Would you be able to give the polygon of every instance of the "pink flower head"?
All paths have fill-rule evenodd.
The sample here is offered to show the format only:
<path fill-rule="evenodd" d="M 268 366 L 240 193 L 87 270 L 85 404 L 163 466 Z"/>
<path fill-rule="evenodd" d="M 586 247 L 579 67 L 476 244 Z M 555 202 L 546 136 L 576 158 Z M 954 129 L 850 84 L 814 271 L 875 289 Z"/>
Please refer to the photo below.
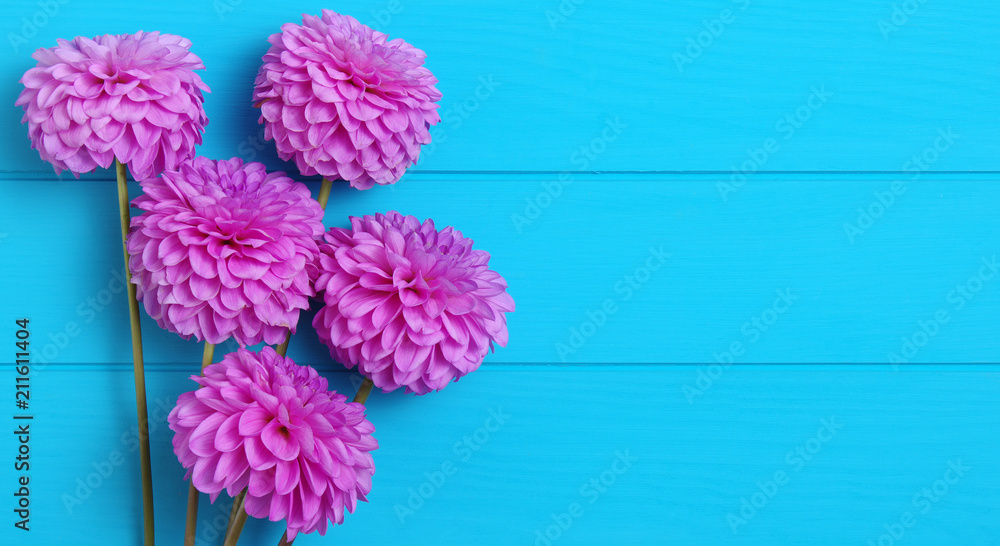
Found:
<path fill-rule="evenodd" d="M 321 17 L 303 15 L 303 25 L 289 23 L 268 39 L 272 46 L 265 55 L 255 83 L 254 100 L 261 108 L 260 122 L 265 124 L 265 138 L 275 140 L 279 156 L 286 161 L 293 158 L 301 173 L 348 180 L 354 188 L 367 189 L 376 184 L 391 184 L 399 180 L 408 166 L 418 161 L 421 145 L 432 142 L 428 128 L 440 121 L 436 103 L 442 95 L 433 85 L 438 82 L 423 64 L 425 53 L 400 39 L 393 40 L 350 17 L 324 9 Z"/>
<path fill-rule="evenodd" d="M 350 369 L 357 365 L 360 371 L 386 392 L 405 385 L 407 392 L 421 394 L 444 388 L 449 382 L 477 369 L 494 343 L 505 346 L 508 340 L 505 312 L 514 312 L 514 301 L 506 291 L 506 280 L 488 268 L 489 253 L 472 249 L 472 241 L 450 227 L 437 231 L 431 219 L 421 223 L 414 217 L 393 212 L 351 219 L 352 229 L 333 228 L 325 234 L 326 242 L 320 246 L 318 288 L 325 304 L 312 321 L 321 341 L 330 347 L 332 356 Z"/>
<path fill-rule="evenodd" d="M 132 280 L 147 312 L 162 327 L 183 336 L 218 344 L 232 336 L 240 345 L 253 345 L 263 340 L 272 345 L 282 342 L 289 327 L 294 333 L 300 310 L 308 308 L 308 297 L 315 295 L 310 282 L 315 275 L 314 262 L 318 252 L 317 237 L 323 233 L 323 211 L 304 184 L 295 182 L 280 172 L 267 173 L 262 163 L 243 164 L 241 160 L 215 161 L 200 157 L 180 165 L 179 171 L 165 171 L 160 178 L 147 179 L 141 182 L 144 194 L 131 203 L 146 213 L 132 218 L 127 243 Z"/>
<path fill-rule="evenodd" d="M 194 145 L 200 144 L 208 120 L 204 111 L 202 91 L 210 91 L 194 70 L 205 68 L 201 60 L 189 50 L 191 42 L 179 36 L 141 31 L 135 34 L 99 36 L 93 39 L 78 37 L 70 41 L 58 40 L 58 47 L 37 50 L 32 56 L 39 64 L 26 72 L 20 80 L 25 87 L 15 103 L 26 111 L 21 122 L 27 122 L 30 140 L 42 158 L 53 165 L 57 174 L 67 169 L 75 175 L 111 165 L 115 158 L 127 165 L 134 178 L 140 180 L 156 176 L 165 169 L 176 169 L 180 162 L 194 157 Z"/>
<path fill-rule="evenodd" d="M 296 365 L 290 358 L 283 357 L 267 346 L 258 354 L 242 348 L 204 369 L 204 376 L 191 376 L 202 388 L 182 394 L 167 420 L 175 434 L 172 441 L 175 453 L 196 489 L 211 496 L 213 502 L 223 488 L 233 497 L 246 487 L 245 510 L 250 516 L 277 521 L 286 520 L 289 543 L 300 533 L 326 532 L 328 521 L 342 524 L 345 510 L 351 514 L 371 490 L 374 463 L 370 452 L 378 448 L 373 425 L 365 418 L 363 404 L 346 403 L 346 397 L 328 390 L 328 383 L 312 367 Z"/>

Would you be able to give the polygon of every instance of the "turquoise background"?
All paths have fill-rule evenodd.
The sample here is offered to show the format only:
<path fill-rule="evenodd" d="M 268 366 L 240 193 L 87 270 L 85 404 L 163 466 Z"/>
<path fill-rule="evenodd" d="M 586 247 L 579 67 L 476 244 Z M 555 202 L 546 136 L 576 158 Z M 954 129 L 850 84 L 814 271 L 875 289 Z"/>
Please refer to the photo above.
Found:
<path fill-rule="evenodd" d="M 0 5 L 0 200 L 0 340 L 9 348 L 0 361 L 12 363 L 16 318 L 31 320 L 31 529 L 27 534 L 13 527 L 16 437 L 7 433 L 0 445 L 0 544 L 138 544 L 141 508 L 127 311 L 119 279 L 123 267 L 112 173 L 58 177 L 31 149 L 14 102 L 33 50 L 73 36 L 158 30 L 187 36 L 206 65 L 208 127 L 200 153 L 213 158 L 243 157 L 300 175 L 265 143 L 249 96 L 268 34 L 324 7 L 346 13 L 428 52 L 427 65 L 440 80 L 442 120 L 418 164 L 397 185 L 361 192 L 337 184 L 324 222 L 346 227 L 348 216 L 396 210 L 456 227 L 493 255 L 492 265 L 508 279 L 518 310 L 509 317 L 510 345 L 488 357 L 481 370 L 431 396 L 373 393 L 368 408 L 380 446 L 371 500 L 325 537 L 303 535 L 295 544 L 453 544 L 1000 544 L 1000 275 L 1000 130 L 1000 9 L 986 1 L 854 0 L 810 4 L 778 0 L 453 2 L 398 0 L 311 1 L 179 0 L 142 5 L 125 1 L 45 0 Z M 187 484 L 172 452 L 164 415 L 197 371 L 202 347 L 161 330 L 142 315 L 151 417 L 158 542 L 180 544 Z M 311 312 L 290 345 L 289 356 L 320 369 L 338 391 L 354 392 L 360 380 L 334 363 L 309 326 Z M 229 509 L 224 496 L 215 507 L 202 502 L 198 544 L 222 544 L 212 521 Z M 254 520 L 239 542 L 246 545 L 277 545 L 282 526 Z M 9 423 L 12 428 L 14 369 L 6 364 L 0 374 Z"/>

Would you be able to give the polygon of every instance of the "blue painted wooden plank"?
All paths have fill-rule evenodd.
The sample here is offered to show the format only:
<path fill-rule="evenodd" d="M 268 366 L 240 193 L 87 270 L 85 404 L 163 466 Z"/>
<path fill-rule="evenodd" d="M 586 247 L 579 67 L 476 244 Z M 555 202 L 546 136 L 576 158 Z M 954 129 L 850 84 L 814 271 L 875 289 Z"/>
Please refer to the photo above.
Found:
<path fill-rule="evenodd" d="M 729 0 L 661 2 L 630 0 L 610 4 L 565 0 L 513 3 L 496 0 L 463 4 L 401 0 L 347 0 L 335 7 L 427 51 L 428 65 L 441 80 L 443 122 L 419 169 L 439 171 L 580 170 L 712 170 L 741 172 L 745 164 L 760 170 L 901 170 L 912 155 L 933 144 L 938 129 L 952 129 L 962 140 L 929 167 L 935 170 L 1000 170 L 1000 137 L 994 127 L 1000 108 L 994 96 L 1000 76 L 1000 55 L 995 32 L 1000 14 L 973 0 L 923 3 L 865 0 L 807 5 L 779 0 Z M 271 144 L 263 144 L 249 92 L 269 35 L 304 13 L 318 13 L 322 5 L 312 1 L 220 0 L 181 0 L 138 8 L 123 0 L 100 2 L 54 0 L 38 3 L 5 3 L 0 9 L 8 50 L 0 59 L 0 71 L 9 76 L 0 100 L 12 105 L 20 88 L 13 80 L 33 64 L 29 52 L 72 36 L 159 30 L 188 36 L 208 66 L 204 79 L 213 89 L 206 106 L 211 121 L 201 153 L 210 157 L 264 158 L 278 166 Z M 0 112 L 0 165 L 3 171 L 51 172 L 28 147 L 25 129 L 16 129 L 21 113 L 13 106 Z M 918 7 L 912 14 L 895 13 L 901 5 Z M 772 147 L 766 158 L 755 151 Z"/>
<path fill-rule="evenodd" d="M 373 394 L 368 409 L 381 447 L 375 453 L 377 469 L 371 500 L 324 538 L 303 535 L 300 543 L 583 544 L 629 543 L 660 544 L 865 544 L 911 520 L 901 531 L 908 544 L 988 544 L 1000 531 L 994 514 L 1000 507 L 1000 451 L 995 432 L 999 425 L 1000 370 L 995 366 L 933 366 L 894 372 L 887 366 L 737 366 L 725 372 L 691 405 L 683 390 L 695 381 L 696 366 L 483 369 L 438 394 L 421 397 Z M 61 365 L 33 374 L 31 461 L 32 532 L 28 536 L 4 522 L 0 541 L 11 544 L 29 537 L 29 544 L 127 544 L 138 540 L 140 515 L 136 459 L 129 451 L 133 422 L 130 373 Z M 149 374 L 158 541 L 179 543 L 187 485 L 171 450 L 162 415 L 180 393 L 195 385 L 180 371 Z M 240 544 L 274 546 L 281 532 L 279 525 L 253 521 Z M 203 502 L 199 537 L 211 545 L 211 522 L 227 508 L 218 508 Z M 335 389 L 353 390 L 349 373 L 329 374 Z M 7 368 L 0 377 L 12 380 Z"/>
<path fill-rule="evenodd" d="M 996 273 L 1000 223 L 994 209 L 1000 186 L 989 176 L 927 176 L 915 181 L 872 176 L 761 177 L 722 198 L 717 177 L 577 176 L 560 190 L 557 177 L 499 176 L 419 176 L 397 186 L 360 192 L 337 186 L 326 214 L 326 225 L 346 226 L 348 216 L 396 210 L 457 227 L 493 255 L 492 266 L 507 278 L 519 310 L 509 317 L 511 345 L 486 358 L 489 364 L 545 362 L 886 362 L 893 358 L 914 362 L 995 362 L 1000 360 L 997 309 L 1000 287 Z M 0 182 L 3 202 L 26 204 L 9 210 L 3 221 L 0 263 L 10 287 L 2 303 L 6 315 L 27 315 L 34 321 L 42 357 L 51 362 L 128 362 L 127 315 L 119 280 L 121 259 L 112 183 L 36 183 Z M 200 347 L 159 329 L 143 313 L 146 360 L 152 364 L 200 359 Z M 312 314 L 306 314 L 290 354 L 316 364 L 329 364 L 328 354 L 309 326 Z"/>

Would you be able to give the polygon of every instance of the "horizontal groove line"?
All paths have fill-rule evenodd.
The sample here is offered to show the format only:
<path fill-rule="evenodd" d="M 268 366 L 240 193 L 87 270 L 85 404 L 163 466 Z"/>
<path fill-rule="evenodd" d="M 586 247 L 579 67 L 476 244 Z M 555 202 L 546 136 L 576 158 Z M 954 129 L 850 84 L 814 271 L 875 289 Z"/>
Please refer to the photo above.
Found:
<path fill-rule="evenodd" d="M 552 176 L 566 174 L 581 175 L 672 176 L 728 176 L 734 174 L 732 170 L 597 170 L 593 171 L 559 170 L 428 170 L 407 172 L 407 177 L 426 176 Z M 751 178 L 761 176 L 798 176 L 802 175 L 817 176 L 827 175 L 832 176 L 842 176 L 867 175 L 912 177 L 916 173 L 899 170 L 781 170 L 769 171 L 761 170 L 749 175 Z M 978 175 L 1000 175 L 1000 170 L 943 170 L 941 171 L 924 171 L 919 173 L 920 177 L 933 176 Z M 37 171 L 0 171 L 0 178 L 13 178 L 17 176 L 50 177 L 57 179 L 76 179 L 67 175 L 56 176 L 52 173 Z M 101 176 L 87 178 L 91 181 L 114 181 L 113 177 Z M 297 175 L 299 179 L 306 181 L 319 181 L 318 177 Z"/>
<path fill-rule="evenodd" d="M 609 363 L 605 362 L 579 363 L 518 362 L 516 363 L 484 363 L 480 369 L 527 368 L 598 368 L 623 367 L 648 368 L 694 368 L 715 366 L 732 367 L 788 367 L 819 368 L 841 366 L 861 368 L 885 368 L 912 369 L 932 367 L 964 367 L 971 368 L 1000 366 L 1000 362 L 947 362 L 892 364 L 884 362 L 830 362 L 796 363 L 752 362 L 725 365 L 704 362 L 696 363 Z M 44 365 L 32 363 L 31 366 L 43 366 L 42 370 L 77 369 L 101 369 L 113 371 L 132 371 L 132 363 L 52 363 Z M 194 370 L 198 363 L 147 363 L 145 367 L 146 371 L 172 371 L 183 372 L 187 368 Z M 300 359 L 299 364 L 308 365 L 320 371 L 342 373 L 357 373 L 335 364 L 312 364 Z"/>
<path fill-rule="evenodd" d="M 410 175 L 428 174 L 439 175 L 460 174 L 458 175 L 477 174 L 548 175 L 571 174 L 586 174 L 603 175 L 607 174 L 624 175 L 729 175 L 733 174 L 733 170 L 608 170 L 586 171 L 532 170 L 484 171 L 413 171 Z M 817 170 L 777 170 L 773 171 L 759 170 L 749 176 L 762 175 L 888 175 L 913 176 L 913 172 L 890 170 L 886 171 L 874 170 L 835 170 L 831 171 Z M 952 175 L 959 174 L 1000 175 L 1000 171 L 963 170 L 949 171 L 924 171 L 920 175 Z"/>

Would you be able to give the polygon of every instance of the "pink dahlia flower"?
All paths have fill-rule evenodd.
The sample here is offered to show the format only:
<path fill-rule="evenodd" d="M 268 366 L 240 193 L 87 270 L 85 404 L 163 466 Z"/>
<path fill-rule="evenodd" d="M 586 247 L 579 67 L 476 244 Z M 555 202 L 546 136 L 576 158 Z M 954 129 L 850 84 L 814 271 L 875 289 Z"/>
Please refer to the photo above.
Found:
<path fill-rule="evenodd" d="M 204 369 L 204 376 L 191 376 L 202 388 L 182 394 L 168 417 L 174 451 L 198 491 L 210 494 L 213 502 L 223 488 L 233 497 L 246 487 L 245 510 L 250 516 L 277 521 L 286 520 L 289 543 L 300 533 L 326 532 L 328 521 L 342 524 L 345 510 L 352 514 L 359 500 L 364 502 L 371 489 L 374 464 L 370 452 L 379 447 L 372 435 L 374 427 L 365 417 L 363 404 L 347 403 L 345 396 L 329 391 L 327 382 L 312 367 L 296 365 L 292 360 L 278 355 L 272 348 L 266 347 L 258 354 L 242 348 Z"/>
<path fill-rule="evenodd" d="M 417 161 L 421 145 L 432 142 L 428 128 L 440 121 L 436 103 L 442 95 L 433 85 L 438 82 L 423 64 L 425 53 L 400 39 L 388 41 L 387 36 L 360 23 L 351 17 L 324 10 L 321 17 L 303 15 L 303 25 L 289 23 L 268 39 L 272 45 L 265 55 L 255 83 L 254 100 L 261 108 L 260 121 L 265 124 L 265 138 L 275 140 L 279 156 L 286 161 L 293 158 L 301 173 L 348 180 L 354 188 L 367 189 L 376 184 L 391 184 L 399 180 L 408 166 Z"/>
<path fill-rule="evenodd" d="M 449 382 L 477 369 L 494 343 L 505 347 L 508 340 L 505 313 L 516 309 L 503 277 L 488 268 L 489 253 L 472 249 L 472 241 L 450 227 L 437 231 L 431 219 L 421 223 L 414 217 L 393 212 L 351 219 L 352 229 L 333 228 L 325 234 L 326 242 L 320 246 L 319 276 L 315 286 L 325 304 L 312 321 L 321 341 L 330 347 L 332 357 L 350 368 L 355 366 L 385 392 L 404 386 L 408 392 L 420 394 L 444 388 Z"/>
<path fill-rule="evenodd" d="M 308 297 L 315 295 L 311 283 L 316 273 L 314 264 L 318 251 L 317 237 L 323 233 L 323 211 L 304 184 L 295 182 L 281 173 L 267 173 L 262 163 L 243 164 L 241 160 L 215 161 L 200 157 L 181 164 L 179 171 L 165 171 L 161 177 L 141 181 L 144 194 L 131 203 L 145 213 L 132 218 L 127 243 L 132 280 L 147 312 L 162 327 L 183 336 L 218 344 L 232 336 L 240 345 L 253 345 L 263 340 L 272 345 L 283 341 L 287 329 L 295 330 L 300 310 L 308 308 Z"/>
<path fill-rule="evenodd" d="M 194 70 L 205 68 L 201 60 L 189 50 L 191 42 L 179 36 L 141 31 L 133 35 L 104 35 L 91 39 L 78 36 L 71 41 L 59 40 L 57 47 L 37 50 L 32 56 L 39 64 L 26 72 L 20 80 L 25 87 L 15 103 L 26 111 L 21 122 L 27 122 L 30 140 L 42 158 L 53 165 L 57 174 L 67 169 L 75 175 L 111 165 L 115 158 L 127 165 L 134 178 L 140 180 L 156 176 L 165 169 L 175 169 L 180 162 L 194 157 L 194 145 L 200 144 L 208 120 L 204 111 L 202 91 L 210 91 Z"/>

